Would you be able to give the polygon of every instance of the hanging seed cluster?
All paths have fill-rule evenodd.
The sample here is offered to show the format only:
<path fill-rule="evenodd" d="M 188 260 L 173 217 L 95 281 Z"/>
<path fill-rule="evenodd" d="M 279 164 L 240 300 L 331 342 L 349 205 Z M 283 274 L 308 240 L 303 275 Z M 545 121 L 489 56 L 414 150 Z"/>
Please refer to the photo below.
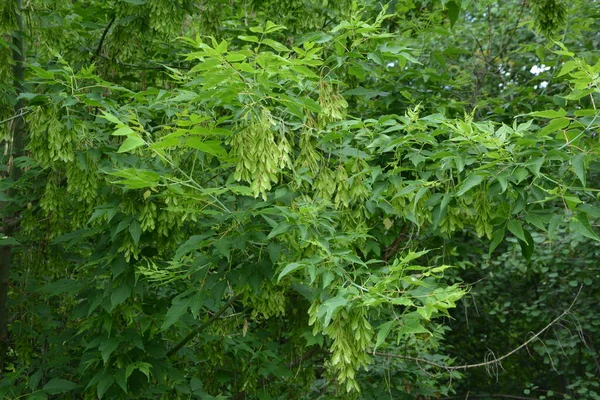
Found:
<path fill-rule="evenodd" d="M 260 290 L 257 294 L 251 289 L 249 285 L 244 288 L 242 300 L 245 305 L 252 309 L 251 316 L 256 319 L 267 319 L 273 317 L 277 317 L 285 315 L 285 307 L 287 295 L 285 288 L 277 285 L 269 281 L 266 281 L 261 284 Z"/>
<path fill-rule="evenodd" d="M 33 158 L 45 164 L 49 164 L 56 161 L 71 162 L 74 158 L 74 143 L 77 138 L 77 134 L 73 129 L 69 129 L 58 117 L 59 113 L 54 107 L 40 107 L 35 108 L 27 117 L 27 123 L 30 128 L 30 142 L 28 148 L 32 153 Z"/>
<path fill-rule="evenodd" d="M 238 160 L 234 177 L 238 181 L 242 180 L 248 182 L 255 197 L 261 196 L 266 201 L 267 193 L 271 188 L 273 183 L 278 183 L 279 175 L 282 170 L 291 166 L 290 154 L 292 149 L 283 132 L 279 136 L 278 141 L 276 141 L 277 132 L 273 129 L 277 126 L 267 113 L 263 112 L 259 119 L 241 128 L 232 141 L 232 149 Z"/>
<path fill-rule="evenodd" d="M 551 36 L 559 29 L 563 26 L 566 20 L 567 12 L 567 3 L 563 0 L 533 0 L 529 3 L 534 14 L 535 22 L 536 27 L 546 36 Z"/>
<path fill-rule="evenodd" d="M 367 315 L 365 309 L 351 309 L 345 308 L 338 311 L 332 318 L 328 325 L 324 326 L 319 318 L 321 305 L 314 303 L 309 310 L 309 324 L 314 326 L 314 334 L 321 332 L 331 338 L 333 342 L 330 350 L 332 354 L 329 367 L 337 373 L 338 381 L 342 384 L 346 383 L 346 390 L 349 392 L 353 390 L 361 391 L 355 379 L 355 374 L 359 368 L 368 366 L 370 359 L 368 351 L 372 345 L 373 328 L 367 319 Z"/>

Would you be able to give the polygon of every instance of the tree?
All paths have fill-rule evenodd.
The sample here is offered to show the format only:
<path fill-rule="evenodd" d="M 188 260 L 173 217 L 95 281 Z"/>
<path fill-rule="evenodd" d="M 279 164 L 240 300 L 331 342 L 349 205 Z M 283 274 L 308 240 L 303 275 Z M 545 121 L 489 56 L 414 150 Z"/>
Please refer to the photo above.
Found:
<path fill-rule="evenodd" d="M 397 2 L 386 7 L 369 2 L 247 2 L 242 6 L 228 2 L 136 1 L 111 2 L 10 4 L 2 27 L 15 38 L 12 46 L 5 40 L 3 50 L 12 52 L 14 84 L 6 80 L 3 111 L 12 151 L 5 156 L 7 178 L 2 185 L 3 274 L 10 272 L 9 301 L 0 301 L 13 317 L 0 324 L 4 337 L 2 394 L 6 397 L 117 398 L 329 398 L 337 396 L 432 398 L 453 394 L 468 350 L 443 341 L 450 328 L 462 333 L 463 314 L 454 309 L 487 264 L 501 264 L 518 244 L 527 269 L 544 255 L 539 244 L 560 237 L 593 247 L 598 240 L 592 226 L 599 213 L 595 196 L 597 140 L 590 134 L 596 129 L 598 68 L 586 53 L 574 54 L 568 36 L 540 51 L 555 65 L 561 83 L 548 89 L 564 97 L 544 97 L 531 104 L 521 68 L 534 60 L 532 54 L 516 53 L 515 38 L 526 47 L 543 40 L 520 26 L 530 13 L 522 2 L 497 9 L 455 2 Z M 478 12 L 511 16 L 511 28 L 485 45 L 477 39 L 476 63 L 465 50 L 470 30 L 480 29 Z M 563 2 L 535 2 L 535 20 L 548 35 L 559 26 Z M 553 320 L 526 308 L 517 325 L 526 329 Z M 564 310 L 574 297 L 571 281 L 554 280 L 565 297 Z M 495 305 L 494 285 L 480 290 Z M 458 46 L 447 46 L 438 40 L 448 35 Z M 598 280 L 588 275 L 584 285 L 594 288 Z M 27 13 L 28 30 L 17 21 Z M 558 18 L 545 18 L 551 6 Z M 46 46 L 30 45 L 42 39 Z"/>

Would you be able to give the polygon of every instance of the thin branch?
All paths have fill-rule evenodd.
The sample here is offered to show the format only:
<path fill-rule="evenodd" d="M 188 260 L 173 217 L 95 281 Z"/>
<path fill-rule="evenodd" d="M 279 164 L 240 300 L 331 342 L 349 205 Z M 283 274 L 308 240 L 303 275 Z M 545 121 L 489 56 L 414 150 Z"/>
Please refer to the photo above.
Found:
<path fill-rule="evenodd" d="M 512 30 L 508 36 L 506 42 L 502 43 L 500 51 L 498 53 L 490 62 L 492 62 L 502 55 L 507 48 L 511 41 L 521 20 L 525 8 L 526 2 L 526 0 L 523 0 L 522 3 L 520 11 L 518 17 Z"/>
<path fill-rule="evenodd" d="M 522 344 L 516 348 L 502 356 L 482 363 L 470 364 L 455 366 L 444 365 L 421 358 L 393 354 L 380 352 L 373 352 L 374 355 L 392 358 L 404 359 L 420 363 L 431 365 L 448 371 L 459 370 L 482 367 L 486 367 L 500 363 L 503 360 L 509 357 L 528 345 L 530 343 L 568 314 L 569 314 L 577 301 L 583 287 L 581 285 L 574 299 L 568 308 L 543 328 Z"/>
<path fill-rule="evenodd" d="M 402 242 L 406 240 L 407 225 L 406 224 L 398 234 L 394 241 L 388 247 L 384 249 L 383 256 L 383 261 L 387 263 L 397 252 Z"/>
<path fill-rule="evenodd" d="M 0 233 L 12 232 L 16 230 L 18 228 L 20 220 L 21 220 L 21 216 L 17 215 L 16 215 L 9 218 L 7 218 L 1 222 L 2 226 L 0 226 Z"/>
<path fill-rule="evenodd" d="M 304 362 L 309 360 L 315 356 L 320 354 L 324 350 L 317 346 L 313 346 L 299 357 L 289 362 L 287 366 L 290 370 L 300 365 Z M 241 400 L 247 397 L 247 391 L 240 391 L 232 400 Z M 276 379 L 276 375 L 272 375 L 267 378 L 262 380 L 261 383 L 264 386 L 270 382 Z"/>
<path fill-rule="evenodd" d="M 24 109 L 20 109 L 18 114 L 15 115 L 4 120 L 0 121 L 0 124 L 3 124 L 19 118 L 20 118 L 25 115 L 30 111 Z"/>
<path fill-rule="evenodd" d="M 93 63 L 98 56 L 99 56 L 103 46 L 104 41 L 108 32 L 115 21 L 116 19 L 116 15 L 113 15 L 113 16 L 104 30 L 99 43 L 96 50 L 95 54 L 91 58 L 90 62 Z"/>
<path fill-rule="evenodd" d="M 519 400 L 537 400 L 537 398 L 519 396 L 499 394 L 486 394 L 484 395 L 468 395 L 468 399 L 480 399 L 497 398 L 501 398 Z M 462 396 L 452 396 L 448 397 L 444 397 L 439 400 L 447 400 L 458 399 L 462 400 L 466 399 Z"/>
<path fill-rule="evenodd" d="M 211 317 L 205 322 L 195 329 L 189 334 L 173 348 L 167 353 L 167 358 L 171 358 L 182 348 L 190 341 L 199 334 L 207 327 L 215 321 L 241 296 L 238 294 L 233 297 Z"/>

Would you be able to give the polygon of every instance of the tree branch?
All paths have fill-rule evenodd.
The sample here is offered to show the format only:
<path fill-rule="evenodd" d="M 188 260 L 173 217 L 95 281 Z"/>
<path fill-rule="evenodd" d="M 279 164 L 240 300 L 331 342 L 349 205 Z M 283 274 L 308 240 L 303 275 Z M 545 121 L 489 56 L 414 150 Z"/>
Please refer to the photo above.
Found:
<path fill-rule="evenodd" d="M 190 341 L 199 334 L 207 327 L 215 321 L 241 296 L 238 294 L 233 297 L 211 317 L 205 322 L 196 328 L 181 341 L 173 348 L 167 353 L 167 358 L 171 358 L 182 348 Z"/>
<path fill-rule="evenodd" d="M 396 254 L 401 244 L 406 238 L 407 225 L 404 226 L 395 239 L 388 247 L 384 249 L 383 260 L 386 263 Z"/>
<path fill-rule="evenodd" d="M 8 314 L 8 296 L 10 281 L 10 271 L 12 264 L 12 246 L 8 245 L 0 248 L 0 375 L 3 374 L 9 345 Z M 25 33 L 24 29 L 22 0 L 14 0 L 15 19 L 17 24 L 16 29 L 12 34 L 12 58 L 14 62 L 13 71 L 13 86 L 17 97 L 23 92 L 23 85 L 25 73 Z M 21 156 L 24 148 L 25 130 L 25 122 L 23 110 L 25 106 L 25 100 L 21 98 L 16 103 L 14 107 L 14 115 L 18 117 L 11 121 L 10 130 L 12 139 L 7 170 L 9 176 L 13 182 L 17 182 L 21 176 L 22 170 L 13 164 L 14 159 Z M 14 227 L 7 225 L 3 233 L 11 237 Z M 8 191 L 9 198 L 15 195 L 16 189 L 12 186 Z M 17 214 L 8 215 L 7 219 L 16 218 Z"/>
<path fill-rule="evenodd" d="M 103 46 L 104 41 L 108 32 L 115 21 L 116 19 L 116 15 L 113 15 L 113 16 L 104 30 L 97 48 L 95 53 L 92 57 L 90 61 L 92 64 L 98 56 L 99 56 Z"/>
<path fill-rule="evenodd" d="M 523 0 L 522 3 L 518 17 L 512 30 L 509 34 L 506 41 L 501 44 L 501 48 L 497 55 L 489 62 L 492 62 L 502 55 L 507 48 L 511 41 L 513 36 L 517 29 L 523 14 L 525 8 L 526 2 L 526 0 Z"/>
<path fill-rule="evenodd" d="M 468 369 L 472 368 L 485 367 L 497 364 L 514 354 L 536 339 L 543 333 L 569 313 L 575 304 L 582 290 L 583 286 L 580 287 L 574 299 L 568 308 L 543 328 L 522 344 L 516 348 L 502 356 L 489 361 L 474 364 L 470 364 L 455 366 L 449 366 L 430 361 L 422 358 L 379 352 L 373 352 L 374 355 L 392 358 L 404 359 L 407 360 L 434 366 L 448 371 Z"/>
<path fill-rule="evenodd" d="M 510 395 L 498 394 L 473 395 L 468 394 L 467 397 L 469 399 L 477 399 L 482 398 L 480 399 L 497 398 L 501 398 L 519 400 L 538 400 L 538 398 L 527 397 Z M 439 400 L 447 400 L 458 399 L 463 400 L 466 398 L 462 396 L 452 396 L 448 397 L 444 397 Z"/>

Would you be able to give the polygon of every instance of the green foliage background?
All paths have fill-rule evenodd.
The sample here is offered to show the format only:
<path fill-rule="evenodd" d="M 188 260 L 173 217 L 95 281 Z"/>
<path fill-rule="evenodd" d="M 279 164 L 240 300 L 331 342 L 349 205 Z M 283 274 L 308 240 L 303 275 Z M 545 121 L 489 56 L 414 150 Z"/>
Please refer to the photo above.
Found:
<path fill-rule="evenodd" d="M 71 2 L 10 0 L 0 4 L 0 136 L 4 144 L 0 188 L 0 340 L 1 395 L 9 399 L 367 398 L 427 399 L 454 398 L 600 398 L 597 340 L 600 328 L 594 313 L 599 282 L 598 134 L 600 63 L 597 56 L 600 6 L 594 2 L 535 1 L 397 0 L 385 5 L 370 1 L 250 1 L 126 0 Z M 533 337 L 525 348 L 497 361 Z"/>

